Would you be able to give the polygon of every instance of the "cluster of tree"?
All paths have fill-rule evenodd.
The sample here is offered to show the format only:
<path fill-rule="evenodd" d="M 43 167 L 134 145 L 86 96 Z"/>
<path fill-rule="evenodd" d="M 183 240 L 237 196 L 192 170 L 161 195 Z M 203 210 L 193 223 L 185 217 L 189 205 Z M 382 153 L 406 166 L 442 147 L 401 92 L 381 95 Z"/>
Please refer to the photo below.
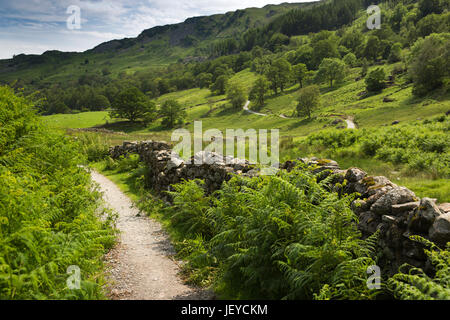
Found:
<path fill-rule="evenodd" d="M 110 114 L 111 118 L 127 119 L 133 122 L 141 121 L 146 125 L 154 121 L 159 117 L 162 118 L 162 125 L 167 128 L 173 128 L 177 126 L 182 125 L 186 116 L 186 112 L 182 106 L 175 100 L 166 100 L 158 111 L 156 105 L 152 100 L 136 87 L 129 87 L 118 93 L 114 100 Z"/>
<path fill-rule="evenodd" d="M 448 29 L 450 16 L 448 0 L 424 0 L 374 1 L 383 3 L 383 28 L 371 30 L 356 24 L 348 25 L 354 18 L 356 12 L 373 1 L 357 0 L 335 0 L 319 3 L 307 10 L 299 9 L 285 14 L 272 23 L 260 29 L 250 29 L 239 39 L 217 41 L 210 45 L 211 59 L 204 61 L 181 62 L 132 74 L 122 72 L 116 76 L 105 66 L 95 72 L 91 70 L 69 84 L 49 84 L 35 78 L 30 84 L 47 98 L 41 107 L 45 114 L 67 112 L 74 110 L 102 110 L 110 108 L 115 96 L 125 88 L 136 87 L 152 100 L 169 92 L 194 88 L 209 88 L 214 94 L 221 95 L 227 94 L 230 77 L 247 67 L 262 76 L 249 95 L 258 102 L 251 105 L 256 109 L 264 106 L 264 98 L 268 91 L 278 94 L 295 83 L 301 87 L 315 83 L 329 83 L 330 88 L 345 78 L 347 68 L 362 67 L 361 76 L 366 77 L 367 91 L 372 92 L 383 90 L 385 74 L 381 69 L 369 72 L 369 66 L 375 64 L 404 62 L 414 83 L 414 94 L 421 95 L 444 85 L 448 76 Z M 331 21 L 335 31 L 325 30 Z M 309 26 L 304 28 L 296 26 L 296 22 Z M 18 80 L 17 88 L 25 84 Z M 299 36 L 310 31 L 319 32 Z"/>

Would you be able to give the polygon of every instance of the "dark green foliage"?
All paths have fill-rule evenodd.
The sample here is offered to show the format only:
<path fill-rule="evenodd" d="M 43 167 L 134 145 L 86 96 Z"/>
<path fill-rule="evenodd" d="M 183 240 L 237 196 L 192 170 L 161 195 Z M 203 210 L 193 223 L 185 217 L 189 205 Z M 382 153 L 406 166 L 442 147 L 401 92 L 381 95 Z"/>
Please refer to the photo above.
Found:
<path fill-rule="evenodd" d="M 275 33 L 270 39 L 268 43 L 268 47 L 271 51 L 276 52 L 281 50 L 283 45 L 287 45 L 289 42 L 289 37 L 283 34 L 279 33 Z"/>
<path fill-rule="evenodd" d="M 100 194 L 92 189 L 89 173 L 77 165 L 84 160 L 79 151 L 80 146 L 70 138 L 50 131 L 38 123 L 37 118 L 27 102 L 22 98 L 15 97 L 10 89 L 0 87 L 0 98 L 2 111 L 0 115 L 0 181 L 0 254 L 0 299 L 96 299 L 104 297 L 100 288 L 103 283 L 101 275 L 102 263 L 100 258 L 114 242 L 110 216 L 98 210 Z M 81 288 L 73 290 L 67 288 L 66 281 L 70 275 L 65 272 L 70 265 L 78 265 L 81 270 Z M 101 213 L 106 215 L 103 221 L 98 218 Z"/>
<path fill-rule="evenodd" d="M 138 89 L 134 87 L 131 87 L 120 92 L 115 98 L 113 104 L 113 108 L 110 112 L 110 116 L 113 118 L 123 118 L 128 119 L 131 121 L 135 121 L 139 119 L 153 119 L 156 115 L 156 108 L 155 103 L 151 101 Z"/>
<path fill-rule="evenodd" d="M 104 110 L 110 108 L 110 102 L 106 96 L 102 95 L 94 95 L 91 104 L 92 105 L 91 110 L 95 111 Z"/>
<path fill-rule="evenodd" d="M 395 298 L 403 300 L 450 300 L 450 279 L 449 275 L 450 269 L 450 243 L 448 243 L 446 249 L 441 249 L 431 242 L 419 236 L 412 236 L 411 238 L 427 247 L 425 252 L 435 269 L 435 275 L 432 279 L 424 273 L 423 270 L 407 265 L 403 265 L 398 273 L 388 280 L 387 286 Z"/>
<path fill-rule="evenodd" d="M 291 74 L 292 66 L 287 60 L 283 58 L 278 58 L 280 59 L 275 60 L 269 68 L 266 74 L 267 78 L 271 83 L 272 90 L 277 94 L 279 88 L 282 93 L 289 82 L 291 78 Z"/>
<path fill-rule="evenodd" d="M 273 24 L 279 27 L 284 34 L 291 35 L 306 34 L 310 32 L 316 32 L 322 30 L 330 30 L 349 23 L 355 18 L 357 12 L 362 6 L 362 1 L 358 0 L 335 0 L 327 2 L 321 3 L 317 5 L 309 10 L 293 10 L 281 17 Z"/>
<path fill-rule="evenodd" d="M 383 91 L 381 90 L 385 88 L 385 80 L 386 76 L 385 72 L 383 68 L 376 68 L 369 73 L 365 80 L 367 92 L 378 92 Z"/>
<path fill-rule="evenodd" d="M 302 45 L 296 50 L 295 55 L 295 61 L 292 63 L 299 64 L 297 63 L 302 63 L 306 65 L 308 69 L 311 69 L 315 67 L 313 63 L 313 59 L 314 49 L 309 45 Z"/>
<path fill-rule="evenodd" d="M 340 45 L 342 45 L 354 52 L 357 52 L 358 47 L 360 47 L 363 42 L 364 38 L 363 34 L 358 30 L 351 29 L 351 30 L 346 31 L 344 35 L 341 37 L 340 41 Z"/>
<path fill-rule="evenodd" d="M 338 51 L 338 47 L 336 39 L 332 37 L 329 32 L 323 31 L 313 37 L 312 42 L 313 53 L 312 60 L 313 69 L 317 69 L 323 61 L 324 59 L 329 58 L 340 58 L 340 55 Z"/>
<path fill-rule="evenodd" d="M 175 100 L 168 100 L 164 102 L 159 111 L 159 115 L 163 117 L 162 125 L 168 128 L 174 128 L 175 126 L 182 125 L 186 116 L 186 112 L 182 106 Z"/>
<path fill-rule="evenodd" d="M 187 235 L 191 237 L 198 234 L 210 240 L 213 235 L 213 222 L 209 215 L 208 210 L 211 199 L 205 195 L 205 192 L 202 186 L 204 182 L 200 180 L 189 180 L 179 184 L 174 185 L 174 192 L 167 192 L 173 197 L 173 207 L 171 211 L 171 220 L 173 225 Z"/>
<path fill-rule="evenodd" d="M 402 47 L 400 43 L 396 43 L 391 47 L 390 52 L 388 59 L 388 60 L 390 63 L 394 63 L 402 60 Z"/>
<path fill-rule="evenodd" d="M 366 76 L 369 68 L 369 66 L 368 62 L 366 58 L 363 58 L 361 62 L 361 76 L 364 77 Z"/>
<path fill-rule="evenodd" d="M 305 64 L 301 63 L 297 64 L 292 67 L 293 75 L 294 79 L 298 82 L 301 88 L 303 87 L 303 83 L 307 76 L 308 72 L 308 70 Z"/>
<path fill-rule="evenodd" d="M 359 234 L 354 223 L 356 217 L 348 206 L 352 198 L 348 197 L 339 198 L 337 194 L 328 192 L 326 185 L 327 180 L 317 184 L 315 177 L 304 168 L 298 168 L 289 173 L 281 172 L 276 176 L 269 176 L 250 179 L 236 176 L 222 186 L 215 196 L 206 197 L 200 185 L 196 181 L 184 182 L 175 186 L 175 191 L 170 193 L 174 200 L 174 207 L 168 209 L 173 224 L 180 227 L 187 239 L 181 249 L 190 247 L 188 257 L 192 272 L 205 272 L 207 265 L 216 278 L 215 286 L 225 293 L 238 298 L 293 299 L 311 299 L 314 295 L 319 293 L 324 285 L 341 287 L 336 279 L 346 284 L 344 276 L 366 277 L 364 266 L 375 264 L 371 257 L 371 242 L 359 240 Z M 361 298 L 370 298 L 369 289 L 355 286 L 353 292 L 349 290 L 338 290 L 334 298 L 355 298 L 355 292 L 361 290 Z M 356 269 L 349 266 L 362 266 Z M 194 249 L 192 241 L 196 243 Z"/>
<path fill-rule="evenodd" d="M 445 0 L 420 0 L 419 3 L 419 9 L 421 13 L 422 16 L 427 16 L 428 14 L 437 13 L 441 13 L 444 8 L 448 7 L 448 2 Z"/>
<path fill-rule="evenodd" d="M 250 95 L 249 99 L 256 102 L 252 105 L 252 109 L 259 110 L 264 106 L 265 102 L 265 96 L 269 90 L 270 84 L 269 82 L 263 75 L 256 80 L 254 85 L 250 93 Z"/>
<path fill-rule="evenodd" d="M 228 81 L 229 77 L 226 75 L 220 75 L 216 80 L 212 86 L 211 85 L 211 90 L 217 94 L 222 95 L 220 94 L 225 94 L 228 83 Z"/>
<path fill-rule="evenodd" d="M 414 82 L 414 86 L 413 93 L 420 96 L 424 95 L 431 91 L 440 87 L 444 84 L 444 81 L 450 77 L 450 34 L 446 33 L 444 34 L 433 34 L 424 39 L 419 39 L 414 45 L 412 49 L 412 56 L 409 63 L 409 68 L 408 70 Z"/>
<path fill-rule="evenodd" d="M 421 37 L 425 37 L 433 33 L 448 32 L 449 25 L 448 24 L 449 15 L 443 15 L 431 14 L 420 20 L 417 24 L 417 34 Z"/>
<path fill-rule="evenodd" d="M 306 116 L 309 118 L 311 118 L 312 111 L 316 109 L 320 106 L 320 91 L 318 86 L 312 85 L 301 89 L 299 93 L 297 108 L 297 116 Z"/>
<path fill-rule="evenodd" d="M 212 74 L 208 73 L 202 73 L 197 76 L 197 84 L 199 87 L 200 88 L 208 88 L 211 86 L 212 82 L 212 78 L 213 78 Z"/>
<path fill-rule="evenodd" d="M 370 36 L 367 41 L 365 45 L 364 50 L 362 54 L 367 60 L 372 61 L 377 59 L 381 53 L 381 44 L 380 39 L 376 36 Z"/>
<path fill-rule="evenodd" d="M 352 53 L 350 52 L 344 56 L 343 61 L 350 67 L 354 67 L 356 65 L 357 61 L 357 60 L 356 56 Z"/>

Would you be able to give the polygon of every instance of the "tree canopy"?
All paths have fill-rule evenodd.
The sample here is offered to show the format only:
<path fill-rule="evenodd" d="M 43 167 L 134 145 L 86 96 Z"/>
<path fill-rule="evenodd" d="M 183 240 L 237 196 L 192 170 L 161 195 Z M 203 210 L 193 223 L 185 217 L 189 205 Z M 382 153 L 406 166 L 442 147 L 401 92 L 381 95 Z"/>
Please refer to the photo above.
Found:
<path fill-rule="evenodd" d="M 156 108 L 155 103 L 149 100 L 138 88 L 134 87 L 130 87 L 120 92 L 115 98 L 112 106 L 113 108 L 110 112 L 110 116 L 113 118 L 124 118 L 133 121 L 140 119 L 146 118 L 147 120 L 156 117 Z"/>

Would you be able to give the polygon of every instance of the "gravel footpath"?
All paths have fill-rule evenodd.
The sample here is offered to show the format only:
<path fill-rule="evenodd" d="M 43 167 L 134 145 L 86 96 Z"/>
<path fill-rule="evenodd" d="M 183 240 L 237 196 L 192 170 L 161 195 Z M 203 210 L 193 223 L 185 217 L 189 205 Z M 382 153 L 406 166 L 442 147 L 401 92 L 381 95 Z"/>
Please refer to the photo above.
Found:
<path fill-rule="evenodd" d="M 162 229 L 160 224 L 140 213 L 138 209 L 134 207 L 132 201 L 110 180 L 92 169 L 91 174 L 93 181 L 99 184 L 100 189 L 103 193 L 103 197 L 107 205 L 118 213 L 117 227 L 120 231 L 120 239 L 115 247 L 106 256 L 108 285 L 107 290 L 109 298 L 117 300 L 182 300 L 189 299 L 200 300 L 214 298 L 211 292 L 198 289 L 188 286 L 178 276 L 179 268 L 178 263 L 173 258 L 174 250 L 167 235 Z"/>

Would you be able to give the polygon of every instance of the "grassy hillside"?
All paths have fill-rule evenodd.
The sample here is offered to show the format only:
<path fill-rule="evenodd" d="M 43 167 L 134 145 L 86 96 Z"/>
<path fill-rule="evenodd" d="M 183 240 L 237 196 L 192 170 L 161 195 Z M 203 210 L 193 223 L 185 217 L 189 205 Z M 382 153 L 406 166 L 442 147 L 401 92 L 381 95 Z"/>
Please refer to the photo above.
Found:
<path fill-rule="evenodd" d="M 190 283 L 213 288 L 220 298 L 241 299 L 375 299 L 378 294 L 401 298 L 448 298 L 448 250 L 429 252 L 440 271 L 431 277 L 400 273 L 389 280 L 382 274 L 389 295 L 367 289 L 367 266 L 379 265 L 377 259 L 388 253 L 375 252 L 378 233 L 364 240 L 354 224 L 359 218 L 350 207 L 357 194 L 346 194 L 346 179 L 330 189 L 328 178 L 323 180 L 302 166 L 271 176 L 246 177 L 237 174 L 214 194 L 206 194 L 197 181 L 186 181 L 172 186 L 172 203 L 164 202 L 149 184 L 149 167 L 135 155 L 111 159 L 108 147 L 130 140 L 170 140 L 175 129 L 183 128 L 193 133 L 195 121 L 202 121 L 202 130 L 219 129 L 224 135 L 227 129 L 280 129 L 280 162 L 311 156 L 337 160 L 342 169 L 358 166 L 371 175 L 383 175 L 398 185 L 408 187 L 419 197 L 436 198 L 438 202 L 450 202 L 450 34 L 448 1 L 411 0 L 377 1 L 383 12 L 383 28 L 370 30 L 366 26 L 368 0 L 325 0 L 314 4 L 286 4 L 241 10 L 221 15 L 192 18 L 181 24 L 162 26 L 143 31 L 139 37 L 108 42 L 84 53 L 48 52 L 40 56 L 18 56 L 11 60 L 0 62 L 0 79 L 14 89 L 0 88 L 0 214 L 0 274 L 0 298 L 102 298 L 102 265 L 99 258 L 105 249 L 113 244 L 112 216 L 107 213 L 101 222 L 97 217 L 99 194 L 92 191 L 88 174 L 80 164 L 88 162 L 111 177 L 126 192 L 130 194 L 141 210 L 162 221 L 171 235 L 180 259 L 186 260 L 181 270 Z M 82 289 L 73 295 L 65 286 L 63 274 L 69 264 L 81 265 L 83 273 Z M 392 227 L 395 232 L 400 224 L 411 224 L 400 214 Z M 384 216 L 390 220 L 391 207 Z M 249 99 L 249 110 L 242 109 Z M 347 121 L 357 127 L 349 129 Z"/>
<path fill-rule="evenodd" d="M 225 95 L 214 95 L 207 89 L 191 89 L 167 94 L 157 98 L 158 105 L 169 99 L 177 99 L 187 109 L 186 128 L 193 132 L 194 121 L 202 121 L 203 130 L 214 128 L 224 131 L 228 129 L 279 129 L 282 138 L 281 151 L 282 160 L 306 156 L 320 156 L 331 157 L 341 163 L 344 168 L 358 166 L 374 174 L 385 175 L 397 183 L 409 187 L 419 195 L 435 197 L 442 201 L 450 201 L 450 184 L 447 179 L 440 179 L 426 170 L 408 171 L 403 163 L 396 163 L 346 151 L 333 151 L 328 145 L 307 147 L 304 142 L 306 137 L 344 125 L 344 123 L 332 124 L 337 119 L 342 119 L 336 115 L 353 116 L 358 127 L 375 133 L 379 128 L 390 128 L 394 120 L 400 121 L 401 125 L 420 123 L 419 119 L 424 120 L 443 115 L 450 109 L 449 94 L 440 92 L 424 98 L 413 98 L 411 94 L 412 84 L 404 84 L 404 77 L 397 78 L 396 84 L 381 93 L 362 99 L 358 95 L 364 88 L 364 80 L 354 81 L 361 68 L 352 68 L 346 81 L 331 91 L 326 84 L 321 86 L 322 96 L 321 105 L 311 120 L 294 117 L 289 119 L 281 118 L 280 113 L 290 117 L 295 110 L 298 93 L 298 84 L 288 88 L 285 93 L 268 98 L 267 105 L 260 111 L 269 115 L 265 117 L 251 114 L 242 110 L 237 112 L 230 111 L 225 107 L 227 103 Z M 125 131 L 127 135 L 106 134 L 113 145 L 125 140 L 162 139 L 170 142 L 172 130 L 161 126 L 161 119 L 148 126 L 132 125 L 109 118 L 107 111 L 100 112 L 89 112 L 71 115 L 55 115 L 43 117 L 49 124 L 62 128 L 85 128 L 95 126 L 101 126 L 117 131 Z M 258 76 L 247 69 L 234 75 L 230 81 L 241 85 L 249 89 Z M 391 102 L 382 102 L 386 95 L 395 100 Z M 386 70 L 392 69 L 393 65 L 385 65 Z M 341 132 L 346 129 L 333 129 Z"/>
<path fill-rule="evenodd" d="M 0 83 L 8 84 L 15 80 L 20 80 L 25 84 L 32 85 L 37 82 L 45 84 L 59 83 L 76 79 L 87 73 L 101 74 L 102 69 L 108 68 L 111 73 L 111 77 L 115 78 L 122 72 L 132 74 L 137 71 L 146 71 L 163 67 L 181 60 L 189 61 L 193 57 L 197 59 L 205 59 L 209 56 L 208 47 L 217 41 L 226 38 L 234 38 L 251 28 L 260 27 L 292 9 L 308 6 L 304 3 L 286 3 L 278 5 L 268 5 L 262 8 L 250 8 L 242 10 L 209 16 L 191 18 L 182 23 L 164 26 L 160 26 L 143 31 L 138 37 L 109 41 L 83 53 L 67 53 L 56 51 L 49 51 L 41 55 L 18 55 L 14 59 L 0 60 Z"/>
<path fill-rule="evenodd" d="M 101 126 L 114 131 L 123 131 L 127 135 L 111 133 L 105 135 L 112 143 L 149 138 L 169 140 L 173 129 L 165 126 L 160 115 L 146 125 L 141 122 L 131 123 L 124 119 L 110 119 L 107 109 L 114 106 L 115 97 L 126 87 L 136 87 L 155 103 L 158 113 L 167 101 L 176 100 L 186 112 L 183 127 L 193 131 L 194 121 L 202 121 L 203 129 L 279 129 L 282 137 L 281 160 L 310 155 L 336 158 L 345 167 L 360 166 L 367 171 L 385 175 L 410 187 L 421 195 L 434 196 L 445 202 L 450 199 L 447 175 L 437 174 L 430 163 L 410 171 L 412 157 L 406 156 L 399 160 L 393 157 L 362 153 L 360 144 L 340 146 L 336 148 L 326 144 L 308 145 L 307 140 L 314 134 L 335 130 L 339 139 L 348 139 L 340 133 L 346 125 L 343 119 L 353 119 L 359 131 L 364 130 L 366 136 L 381 135 L 393 128 L 411 125 L 411 130 L 394 130 L 401 140 L 415 139 L 412 132 L 419 129 L 423 121 L 433 121 L 450 110 L 448 83 L 449 76 L 448 53 L 448 9 L 443 2 L 431 8 L 424 1 L 406 0 L 396 3 L 379 1 L 385 16 L 382 29 L 368 30 L 366 26 L 367 13 L 361 9 L 367 2 L 360 0 L 343 0 L 301 5 L 298 9 L 292 10 L 296 5 L 267 6 L 261 9 L 248 9 L 226 14 L 188 19 L 185 23 L 146 30 L 138 38 L 106 43 L 83 54 L 50 52 L 38 57 L 16 57 L 15 61 L 2 61 L 3 65 L 13 63 L 9 68 L 3 68 L 4 79 L 16 80 L 29 91 L 41 86 L 48 97 L 46 104 L 48 113 L 77 111 L 71 114 L 45 116 L 45 121 L 56 128 L 82 128 Z M 215 87 L 220 78 L 226 77 L 229 88 L 237 85 L 248 97 L 257 80 L 263 76 L 269 79 L 270 88 L 265 95 L 265 102 L 259 111 L 267 116 L 251 114 L 243 110 L 230 108 L 225 89 L 219 94 Z M 320 102 L 309 117 L 298 115 L 297 104 L 302 91 L 293 71 L 294 67 L 303 64 L 306 69 L 303 86 L 317 85 L 320 93 Z M 324 59 L 332 60 L 343 68 L 342 76 L 331 84 L 321 76 Z M 383 73 L 380 90 L 368 91 L 367 78 L 377 70 Z M 448 155 L 448 146 L 444 144 L 438 155 L 444 165 Z M 334 21 L 332 32 L 320 18 L 326 14 Z M 418 58 L 418 49 L 427 40 L 429 45 L 428 51 Z M 304 24 L 310 20 L 310 29 L 298 30 L 294 23 Z M 448 129 L 439 126 L 438 133 L 448 138 Z M 419 95 L 417 90 L 426 83 L 431 85 Z M 414 73 L 422 65 L 426 67 L 421 76 Z M 436 60 L 426 58 L 428 54 L 441 54 Z M 410 153 L 405 144 L 399 147 L 405 155 Z M 107 99 L 112 104 L 90 103 Z M 251 97 L 250 109 L 255 108 L 256 100 Z M 281 87 L 276 82 L 286 78 Z M 440 48 L 441 52 L 433 52 L 434 48 Z M 234 37 L 238 39 L 235 43 L 230 39 Z M 64 105 L 76 106 L 68 109 Z M 102 110 L 93 112 L 79 111 Z"/>

